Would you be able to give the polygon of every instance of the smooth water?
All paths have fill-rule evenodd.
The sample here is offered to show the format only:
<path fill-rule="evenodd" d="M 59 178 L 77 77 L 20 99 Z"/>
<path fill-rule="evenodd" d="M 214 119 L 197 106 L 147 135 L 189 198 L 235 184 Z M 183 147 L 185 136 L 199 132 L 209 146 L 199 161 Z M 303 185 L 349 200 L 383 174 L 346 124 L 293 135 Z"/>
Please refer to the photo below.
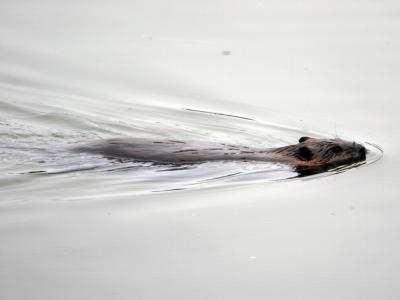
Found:
<path fill-rule="evenodd" d="M 82 184 L 62 195 L 62 199 L 95 198 L 125 194 L 136 194 L 218 186 L 225 183 L 264 182 L 294 178 L 299 175 L 289 166 L 284 164 L 263 162 L 219 161 L 188 165 L 159 165 L 148 162 L 141 162 L 125 160 L 110 160 L 103 156 L 71 151 L 73 147 L 108 138 L 126 136 L 165 139 L 192 140 L 223 143 L 263 148 L 271 148 L 296 143 L 300 136 L 307 135 L 306 131 L 292 127 L 271 123 L 257 121 L 251 118 L 187 109 L 173 109 L 165 107 L 145 106 L 140 104 L 112 101 L 112 112 L 107 104 L 103 103 L 104 111 L 98 106 L 96 113 L 83 114 L 67 107 L 58 107 L 46 105 L 44 101 L 36 100 L 34 91 L 20 85 L 6 86 L 2 92 L 3 101 L 0 118 L 1 130 L 0 156 L 2 163 L 3 198 L 15 200 L 42 197 L 46 194 L 54 194 L 53 188 L 37 189 L 50 183 L 58 190 L 60 185 L 67 185 L 78 178 L 83 182 L 90 179 L 91 184 Z M 380 149 L 366 144 L 369 150 L 367 162 L 372 163 L 381 157 Z M 313 133 L 317 138 L 329 137 L 321 134 Z M 93 194 L 93 184 L 98 187 Z M 349 165 L 339 171 L 353 167 Z M 65 102 L 70 104 L 65 94 Z M 16 191 L 26 191 L 19 195 Z M 10 102 L 10 98 L 17 99 Z"/>
<path fill-rule="evenodd" d="M 39 0 L 18 2 L 3 0 L 0 7 L 0 299 L 389 299 L 397 299 L 400 294 L 397 283 L 400 273 L 398 204 L 398 138 L 400 46 L 399 4 L 393 1 L 318 2 L 230 1 L 118 1 L 114 3 L 71 1 L 67 3 Z M 211 162 L 195 165 L 179 166 L 112 160 L 96 155 L 70 151 L 74 146 L 109 138 L 125 136 L 213 141 L 269 148 L 296 143 L 300 136 L 337 137 L 362 143 L 369 149 L 367 163 L 301 179 L 288 165 L 260 162 Z"/>

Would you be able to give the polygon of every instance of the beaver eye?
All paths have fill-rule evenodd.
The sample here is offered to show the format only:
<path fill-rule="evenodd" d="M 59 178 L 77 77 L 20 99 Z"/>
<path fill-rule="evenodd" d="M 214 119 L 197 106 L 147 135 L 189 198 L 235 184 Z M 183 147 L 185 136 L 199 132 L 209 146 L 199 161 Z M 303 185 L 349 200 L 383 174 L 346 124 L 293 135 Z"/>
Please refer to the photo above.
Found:
<path fill-rule="evenodd" d="M 343 148 L 340 146 L 335 146 L 330 149 L 333 153 L 339 153 L 343 152 Z"/>
<path fill-rule="evenodd" d="M 299 143 L 301 143 L 309 139 L 310 139 L 310 137 L 304 136 L 299 139 Z"/>
<path fill-rule="evenodd" d="M 307 161 L 311 159 L 313 155 L 310 149 L 306 147 L 300 147 L 297 151 L 295 156 L 301 160 Z"/>

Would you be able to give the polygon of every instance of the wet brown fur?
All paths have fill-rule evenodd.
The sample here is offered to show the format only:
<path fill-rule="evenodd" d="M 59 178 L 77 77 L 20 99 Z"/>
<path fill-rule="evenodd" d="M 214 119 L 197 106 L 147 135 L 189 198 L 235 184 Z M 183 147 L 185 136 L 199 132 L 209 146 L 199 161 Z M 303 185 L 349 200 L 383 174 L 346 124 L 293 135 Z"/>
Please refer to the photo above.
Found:
<path fill-rule="evenodd" d="M 76 151 L 96 153 L 112 158 L 125 158 L 158 163 L 184 164 L 220 160 L 242 160 L 249 161 L 253 160 L 285 163 L 293 166 L 300 175 L 306 175 L 318 173 L 337 167 L 363 161 L 366 159 L 366 149 L 361 145 L 353 142 L 349 142 L 339 139 L 316 139 L 308 137 L 302 137 L 297 144 L 276 148 L 270 148 L 266 149 L 258 148 L 250 148 L 246 146 L 223 144 L 225 143 L 209 143 L 193 141 L 167 140 L 155 140 L 139 138 L 131 138 L 111 139 L 88 145 L 74 148 Z"/>
<path fill-rule="evenodd" d="M 287 158 L 289 164 L 293 165 L 298 172 L 303 175 L 313 174 L 323 172 L 336 167 L 362 162 L 366 160 L 366 148 L 360 144 L 354 142 L 350 142 L 339 139 L 317 139 L 306 137 L 301 137 L 298 144 L 297 144 L 270 150 L 280 155 Z"/>

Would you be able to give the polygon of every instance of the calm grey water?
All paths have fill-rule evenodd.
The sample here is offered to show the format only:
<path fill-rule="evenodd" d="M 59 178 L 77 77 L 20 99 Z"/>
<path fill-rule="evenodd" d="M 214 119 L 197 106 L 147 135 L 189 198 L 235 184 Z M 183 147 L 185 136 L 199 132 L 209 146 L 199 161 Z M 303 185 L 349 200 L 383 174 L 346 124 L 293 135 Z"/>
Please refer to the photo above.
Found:
<path fill-rule="evenodd" d="M 68 108 L 69 102 L 66 98 L 64 107 L 48 106 L 45 102 L 35 99 L 35 91 L 26 89 L 20 84 L 16 86 L 8 86 L 4 88 L 0 115 L 2 139 L 0 145 L 0 152 L 3 188 L 1 194 L 6 201 L 33 200 L 64 191 L 60 186 L 66 186 L 78 179 L 83 183 L 70 188 L 67 193 L 60 194 L 57 198 L 68 199 L 98 198 L 123 194 L 138 194 L 216 186 L 226 183 L 263 182 L 294 178 L 298 175 L 289 165 L 264 162 L 220 161 L 199 164 L 178 166 L 170 165 L 155 165 L 151 163 L 130 161 L 110 160 L 103 156 L 71 151 L 76 146 L 114 137 L 127 136 L 151 138 L 206 141 L 269 148 L 296 143 L 300 136 L 307 135 L 306 131 L 281 125 L 264 123 L 248 118 L 187 109 L 172 109 L 164 107 L 155 107 L 111 101 L 98 104 L 97 112 L 90 115 L 80 113 Z M 369 150 L 367 163 L 373 163 L 381 157 L 380 149 L 368 143 L 366 145 Z M 110 114 L 110 103 L 114 115 Z M 88 179 L 93 183 L 85 183 Z M 330 137 L 314 134 L 320 137 Z"/>
<path fill-rule="evenodd" d="M 397 282 L 400 274 L 397 168 L 399 97 L 400 43 L 399 4 L 393 1 L 307 1 L 303 3 L 264 1 L 172 1 L 62 2 L 39 0 L 18 2 L 3 0 L 0 7 L 0 299 L 397 299 L 400 294 Z M 294 143 L 303 135 L 322 137 L 339 137 L 364 143 L 369 150 L 368 163 L 358 168 L 300 179 L 288 166 L 268 163 L 216 162 L 180 168 L 142 163 L 112 161 L 100 156 L 74 153 L 68 150 L 74 145 L 113 137 L 128 136 L 193 139 L 272 147 Z"/>

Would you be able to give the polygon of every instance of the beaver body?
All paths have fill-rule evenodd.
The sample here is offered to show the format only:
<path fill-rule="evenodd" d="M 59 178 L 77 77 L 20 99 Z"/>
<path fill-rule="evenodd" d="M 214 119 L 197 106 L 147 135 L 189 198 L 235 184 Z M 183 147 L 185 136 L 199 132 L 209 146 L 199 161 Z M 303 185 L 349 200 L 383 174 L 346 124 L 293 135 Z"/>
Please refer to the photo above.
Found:
<path fill-rule="evenodd" d="M 189 164 L 220 160 L 265 161 L 289 164 L 302 175 L 319 173 L 336 167 L 350 164 L 365 161 L 366 157 L 366 151 L 365 147 L 354 142 L 349 142 L 339 139 L 316 139 L 308 137 L 301 137 L 298 144 L 281 147 L 264 149 L 221 143 L 210 143 L 194 141 L 168 140 L 156 140 L 140 138 L 127 138 L 111 139 L 75 148 L 76 151 L 100 154 L 110 158 L 125 158 L 148 162 L 176 164 Z"/>

